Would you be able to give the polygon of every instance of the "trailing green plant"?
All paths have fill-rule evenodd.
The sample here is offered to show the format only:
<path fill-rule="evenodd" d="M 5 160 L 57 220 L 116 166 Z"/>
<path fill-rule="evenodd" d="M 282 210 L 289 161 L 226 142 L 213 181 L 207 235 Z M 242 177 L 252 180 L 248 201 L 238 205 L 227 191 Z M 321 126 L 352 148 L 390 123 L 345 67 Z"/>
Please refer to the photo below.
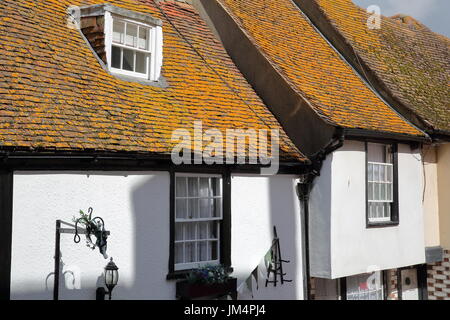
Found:
<path fill-rule="evenodd" d="M 93 250 L 98 247 L 101 254 L 106 258 L 107 240 L 108 235 L 104 228 L 104 222 L 102 218 L 98 217 L 92 218 L 92 208 L 89 208 L 88 212 L 89 214 L 84 213 L 81 209 L 79 212 L 81 217 L 73 217 L 73 221 L 75 224 L 75 231 L 74 242 L 79 243 L 81 239 L 78 233 L 78 224 L 84 227 L 86 231 L 86 245 Z M 95 242 L 92 242 L 91 235 L 93 235 L 97 238 Z"/>
<path fill-rule="evenodd" d="M 204 267 L 192 270 L 188 275 L 186 279 L 189 283 L 194 284 L 216 284 L 225 283 L 230 277 L 230 273 L 227 268 L 222 265 L 206 265 Z"/>

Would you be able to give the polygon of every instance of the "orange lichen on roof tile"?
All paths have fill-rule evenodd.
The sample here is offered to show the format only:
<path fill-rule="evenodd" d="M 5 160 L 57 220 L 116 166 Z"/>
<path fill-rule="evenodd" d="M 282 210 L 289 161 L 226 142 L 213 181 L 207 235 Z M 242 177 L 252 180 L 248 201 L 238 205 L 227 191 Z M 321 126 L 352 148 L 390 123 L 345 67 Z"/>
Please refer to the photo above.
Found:
<path fill-rule="evenodd" d="M 226 129 L 280 129 L 280 152 L 282 159 L 293 161 L 307 161 L 288 138 L 280 125 L 235 66 L 222 46 L 191 6 L 170 1 L 159 2 L 159 8 L 153 0 L 118 0 L 114 1 L 96 0 L 1 0 L 0 5 L 0 120 L 0 146 L 68 150 L 89 150 L 111 152 L 131 152 L 169 155 L 174 144 L 171 140 L 173 130 L 180 128 L 193 131 L 194 121 L 202 120 L 204 129 L 218 128 L 224 135 Z M 162 75 L 169 85 L 165 88 L 120 80 L 103 69 L 83 38 L 79 30 L 68 28 L 66 10 L 71 5 L 89 5 L 109 3 L 122 8 L 151 15 L 162 20 L 164 38 Z"/>
<path fill-rule="evenodd" d="M 450 40 L 446 37 L 435 33 L 413 18 L 399 14 L 390 18 L 381 15 L 381 22 L 380 29 L 368 29 L 367 25 L 368 13 L 350 0 L 315 0 L 325 16 L 338 32 L 342 34 L 356 52 L 384 83 L 389 89 L 403 104 L 411 109 L 435 129 L 450 133 Z"/>
<path fill-rule="evenodd" d="M 249 38 L 259 47 L 272 64 L 291 84 L 294 88 L 310 102 L 317 113 L 327 121 L 338 126 L 413 135 L 423 135 L 423 133 L 408 123 L 380 99 L 365 83 L 357 74 L 338 54 L 315 29 L 296 5 L 290 0 L 218 0 L 246 33 Z"/>

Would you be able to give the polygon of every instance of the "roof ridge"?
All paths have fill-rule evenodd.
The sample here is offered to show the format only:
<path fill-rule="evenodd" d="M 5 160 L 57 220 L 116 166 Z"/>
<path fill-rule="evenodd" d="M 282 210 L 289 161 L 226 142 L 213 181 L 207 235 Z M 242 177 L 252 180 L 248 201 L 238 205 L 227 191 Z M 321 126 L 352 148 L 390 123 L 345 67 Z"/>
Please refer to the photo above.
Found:
<path fill-rule="evenodd" d="M 444 96 L 448 89 L 438 90 L 436 84 L 448 82 L 449 76 L 449 40 L 422 24 L 419 27 L 400 22 L 395 18 L 383 16 L 381 29 L 368 30 L 365 24 L 365 19 L 370 15 L 366 11 L 351 1 L 311 0 L 320 11 L 329 28 L 322 23 L 321 28 L 325 29 L 327 33 L 338 33 L 343 40 L 332 38 L 336 41 L 343 41 L 351 50 L 341 47 L 347 57 L 352 49 L 355 57 L 362 60 L 366 67 L 360 67 L 363 71 L 368 68 L 372 76 L 382 85 L 381 91 L 397 100 L 394 106 L 404 114 L 415 124 L 427 130 L 438 130 L 446 123 L 440 120 L 436 123 L 436 119 L 440 118 L 439 114 L 445 107 Z M 435 89 L 441 92 L 435 95 Z M 349 58 L 354 61 L 354 56 Z"/>

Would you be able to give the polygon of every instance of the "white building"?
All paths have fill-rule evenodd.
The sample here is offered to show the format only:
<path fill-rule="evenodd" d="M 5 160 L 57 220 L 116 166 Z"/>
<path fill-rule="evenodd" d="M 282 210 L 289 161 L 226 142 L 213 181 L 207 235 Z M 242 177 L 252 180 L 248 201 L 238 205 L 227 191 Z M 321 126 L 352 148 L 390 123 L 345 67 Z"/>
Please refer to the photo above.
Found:
<path fill-rule="evenodd" d="M 66 224 L 92 206 L 93 216 L 101 216 L 109 233 L 107 252 L 119 268 L 119 281 L 113 292 L 113 299 L 176 299 L 176 283 L 193 269 L 207 265 L 220 265 L 233 268 L 231 276 L 236 278 L 240 298 L 304 299 L 304 281 L 300 202 L 296 193 L 296 185 L 300 174 L 305 171 L 309 161 L 291 142 L 277 121 L 239 72 L 192 6 L 170 2 L 151 5 L 134 3 L 127 8 L 115 6 L 115 2 L 87 7 L 69 7 L 81 1 L 43 2 L 29 18 L 21 11 L 21 20 L 8 20 L 7 29 L 15 31 L 17 42 L 8 40 L 8 45 L 14 47 L 26 38 L 29 51 L 5 50 L 1 64 L 28 58 L 28 52 L 35 52 L 38 57 L 30 70 L 18 64 L 8 71 L 0 82 L 12 89 L 2 98 L 0 119 L 1 169 L 0 182 L 1 224 L 1 297 L 13 299 L 53 299 L 56 291 L 58 299 L 95 299 L 97 287 L 104 287 L 104 268 L 108 261 L 96 250 L 87 249 L 83 234 L 80 243 L 74 243 L 74 235 L 60 232 L 59 285 L 55 287 L 56 220 L 62 220 L 62 229 L 73 229 Z M 174 165 L 170 153 L 179 141 L 171 138 L 177 129 L 192 135 L 194 145 L 186 144 L 187 162 L 191 162 L 191 150 L 206 151 L 208 130 L 214 129 L 225 136 L 226 129 L 253 129 L 259 134 L 272 129 L 278 131 L 280 160 L 278 175 L 261 175 L 262 163 L 236 163 L 233 155 L 231 164 L 190 164 Z M 283 266 L 288 282 L 275 288 L 272 283 L 265 287 L 267 271 L 262 261 L 273 245 L 275 225 L 278 232 L 283 257 L 291 261 Z M 261 139 L 258 145 L 249 145 L 246 156 L 256 157 L 266 150 Z M 15 14 L 13 1 L 0 3 L 0 11 L 7 16 Z M 255 269 L 260 276 L 252 291 L 244 286 Z M 198 149 L 194 124 L 199 121 L 204 126 L 199 135 L 205 148 Z M 270 158 L 277 141 L 269 140 L 267 153 Z M 30 33 L 30 25 L 41 27 L 45 32 Z M 223 156 L 222 151 L 215 149 L 216 155 Z"/>
<path fill-rule="evenodd" d="M 319 299 L 419 299 L 424 285 L 417 276 L 416 268 L 423 270 L 425 251 L 422 196 L 423 174 L 420 143 L 429 141 L 428 136 L 396 112 L 353 68 L 320 32 L 300 8 L 300 2 L 306 7 L 314 1 L 248 1 L 245 5 L 235 0 L 193 1 L 208 20 L 235 63 L 275 115 L 293 141 L 313 162 L 313 172 L 303 180 L 302 198 L 309 199 L 308 215 L 307 273 L 310 278 L 309 297 Z M 402 286 L 394 284 L 399 279 L 404 282 Z"/>
<path fill-rule="evenodd" d="M 176 286 L 193 270 L 209 265 L 221 265 L 232 270 L 239 299 L 387 299 L 395 295 L 413 299 L 420 298 L 420 280 L 415 269 L 425 262 L 424 225 L 422 211 L 423 168 L 419 145 L 429 137 L 393 110 L 332 47 L 291 0 L 248 1 L 244 7 L 232 0 L 157 1 L 153 3 L 114 1 L 92 1 L 93 6 L 71 7 L 85 1 L 65 1 L 44 3 L 30 16 L 23 12 L 20 19 L 7 19 L 7 27 L 16 33 L 0 51 L 4 58 L 0 87 L 6 98 L 0 101 L 0 267 L 0 297 L 9 299 L 53 299 L 56 291 L 59 299 L 96 299 L 96 289 L 104 286 L 104 256 L 80 243 L 74 243 L 73 234 L 60 233 L 59 285 L 55 286 L 56 220 L 68 222 L 81 210 L 93 209 L 93 215 L 102 217 L 109 232 L 107 253 L 119 267 L 119 281 L 113 292 L 113 299 L 174 299 L 180 296 Z M 238 162 L 240 153 L 232 154 L 230 163 L 207 164 L 206 160 L 226 157 L 227 141 L 211 139 L 225 134 L 228 129 L 251 129 L 258 133 L 276 129 L 279 134 L 279 149 L 273 134 L 266 145 L 260 137 L 254 145 L 250 132 L 237 132 L 237 137 L 249 142 L 244 163 Z M 267 282 L 270 250 L 274 244 L 276 226 L 281 254 L 285 282 L 276 286 Z M 279 151 L 279 168 L 273 176 L 260 174 L 268 167 L 262 156 L 267 148 L 270 156 Z M 172 137 L 185 135 L 183 148 L 189 153 L 184 164 L 175 165 L 171 152 L 182 142 Z M 15 14 L 12 4 L 24 1 L 3 0 L 0 9 L 6 16 Z M 391 279 L 406 280 L 399 293 L 391 284 Z M 33 25 L 42 28 L 42 32 L 31 32 Z M 29 50 L 20 50 L 25 40 Z M 203 152 L 205 164 L 196 151 Z M 194 125 L 201 120 L 201 131 Z"/>

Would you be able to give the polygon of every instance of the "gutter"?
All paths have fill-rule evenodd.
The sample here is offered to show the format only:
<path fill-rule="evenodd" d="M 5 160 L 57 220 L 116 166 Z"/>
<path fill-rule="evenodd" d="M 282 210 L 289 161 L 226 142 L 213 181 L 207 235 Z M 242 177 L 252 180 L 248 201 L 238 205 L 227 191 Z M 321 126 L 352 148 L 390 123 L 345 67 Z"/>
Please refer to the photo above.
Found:
<path fill-rule="evenodd" d="M 302 246 L 303 276 L 304 299 L 311 300 L 310 268 L 309 247 L 309 200 L 310 194 L 315 178 L 320 175 L 320 171 L 324 161 L 328 155 L 343 146 L 345 137 L 343 129 L 337 129 L 335 137 L 330 141 L 328 145 L 321 149 L 312 159 L 312 164 L 308 173 L 301 175 L 300 181 L 297 185 L 297 194 L 299 198 L 301 210 L 300 215 L 302 241 L 303 245 Z"/>
<path fill-rule="evenodd" d="M 391 132 L 369 130 L 365 129 L 349 128 L 345 128 L 344 131 L 346 137 L 357 140 L 368 138 L 388 140 L 392 140 L 398 142 L 402 142 L 407 143 L 416 142 L 431 143 L 432 139 L 426 134 L 423 136 L 406 134 Z"/>

